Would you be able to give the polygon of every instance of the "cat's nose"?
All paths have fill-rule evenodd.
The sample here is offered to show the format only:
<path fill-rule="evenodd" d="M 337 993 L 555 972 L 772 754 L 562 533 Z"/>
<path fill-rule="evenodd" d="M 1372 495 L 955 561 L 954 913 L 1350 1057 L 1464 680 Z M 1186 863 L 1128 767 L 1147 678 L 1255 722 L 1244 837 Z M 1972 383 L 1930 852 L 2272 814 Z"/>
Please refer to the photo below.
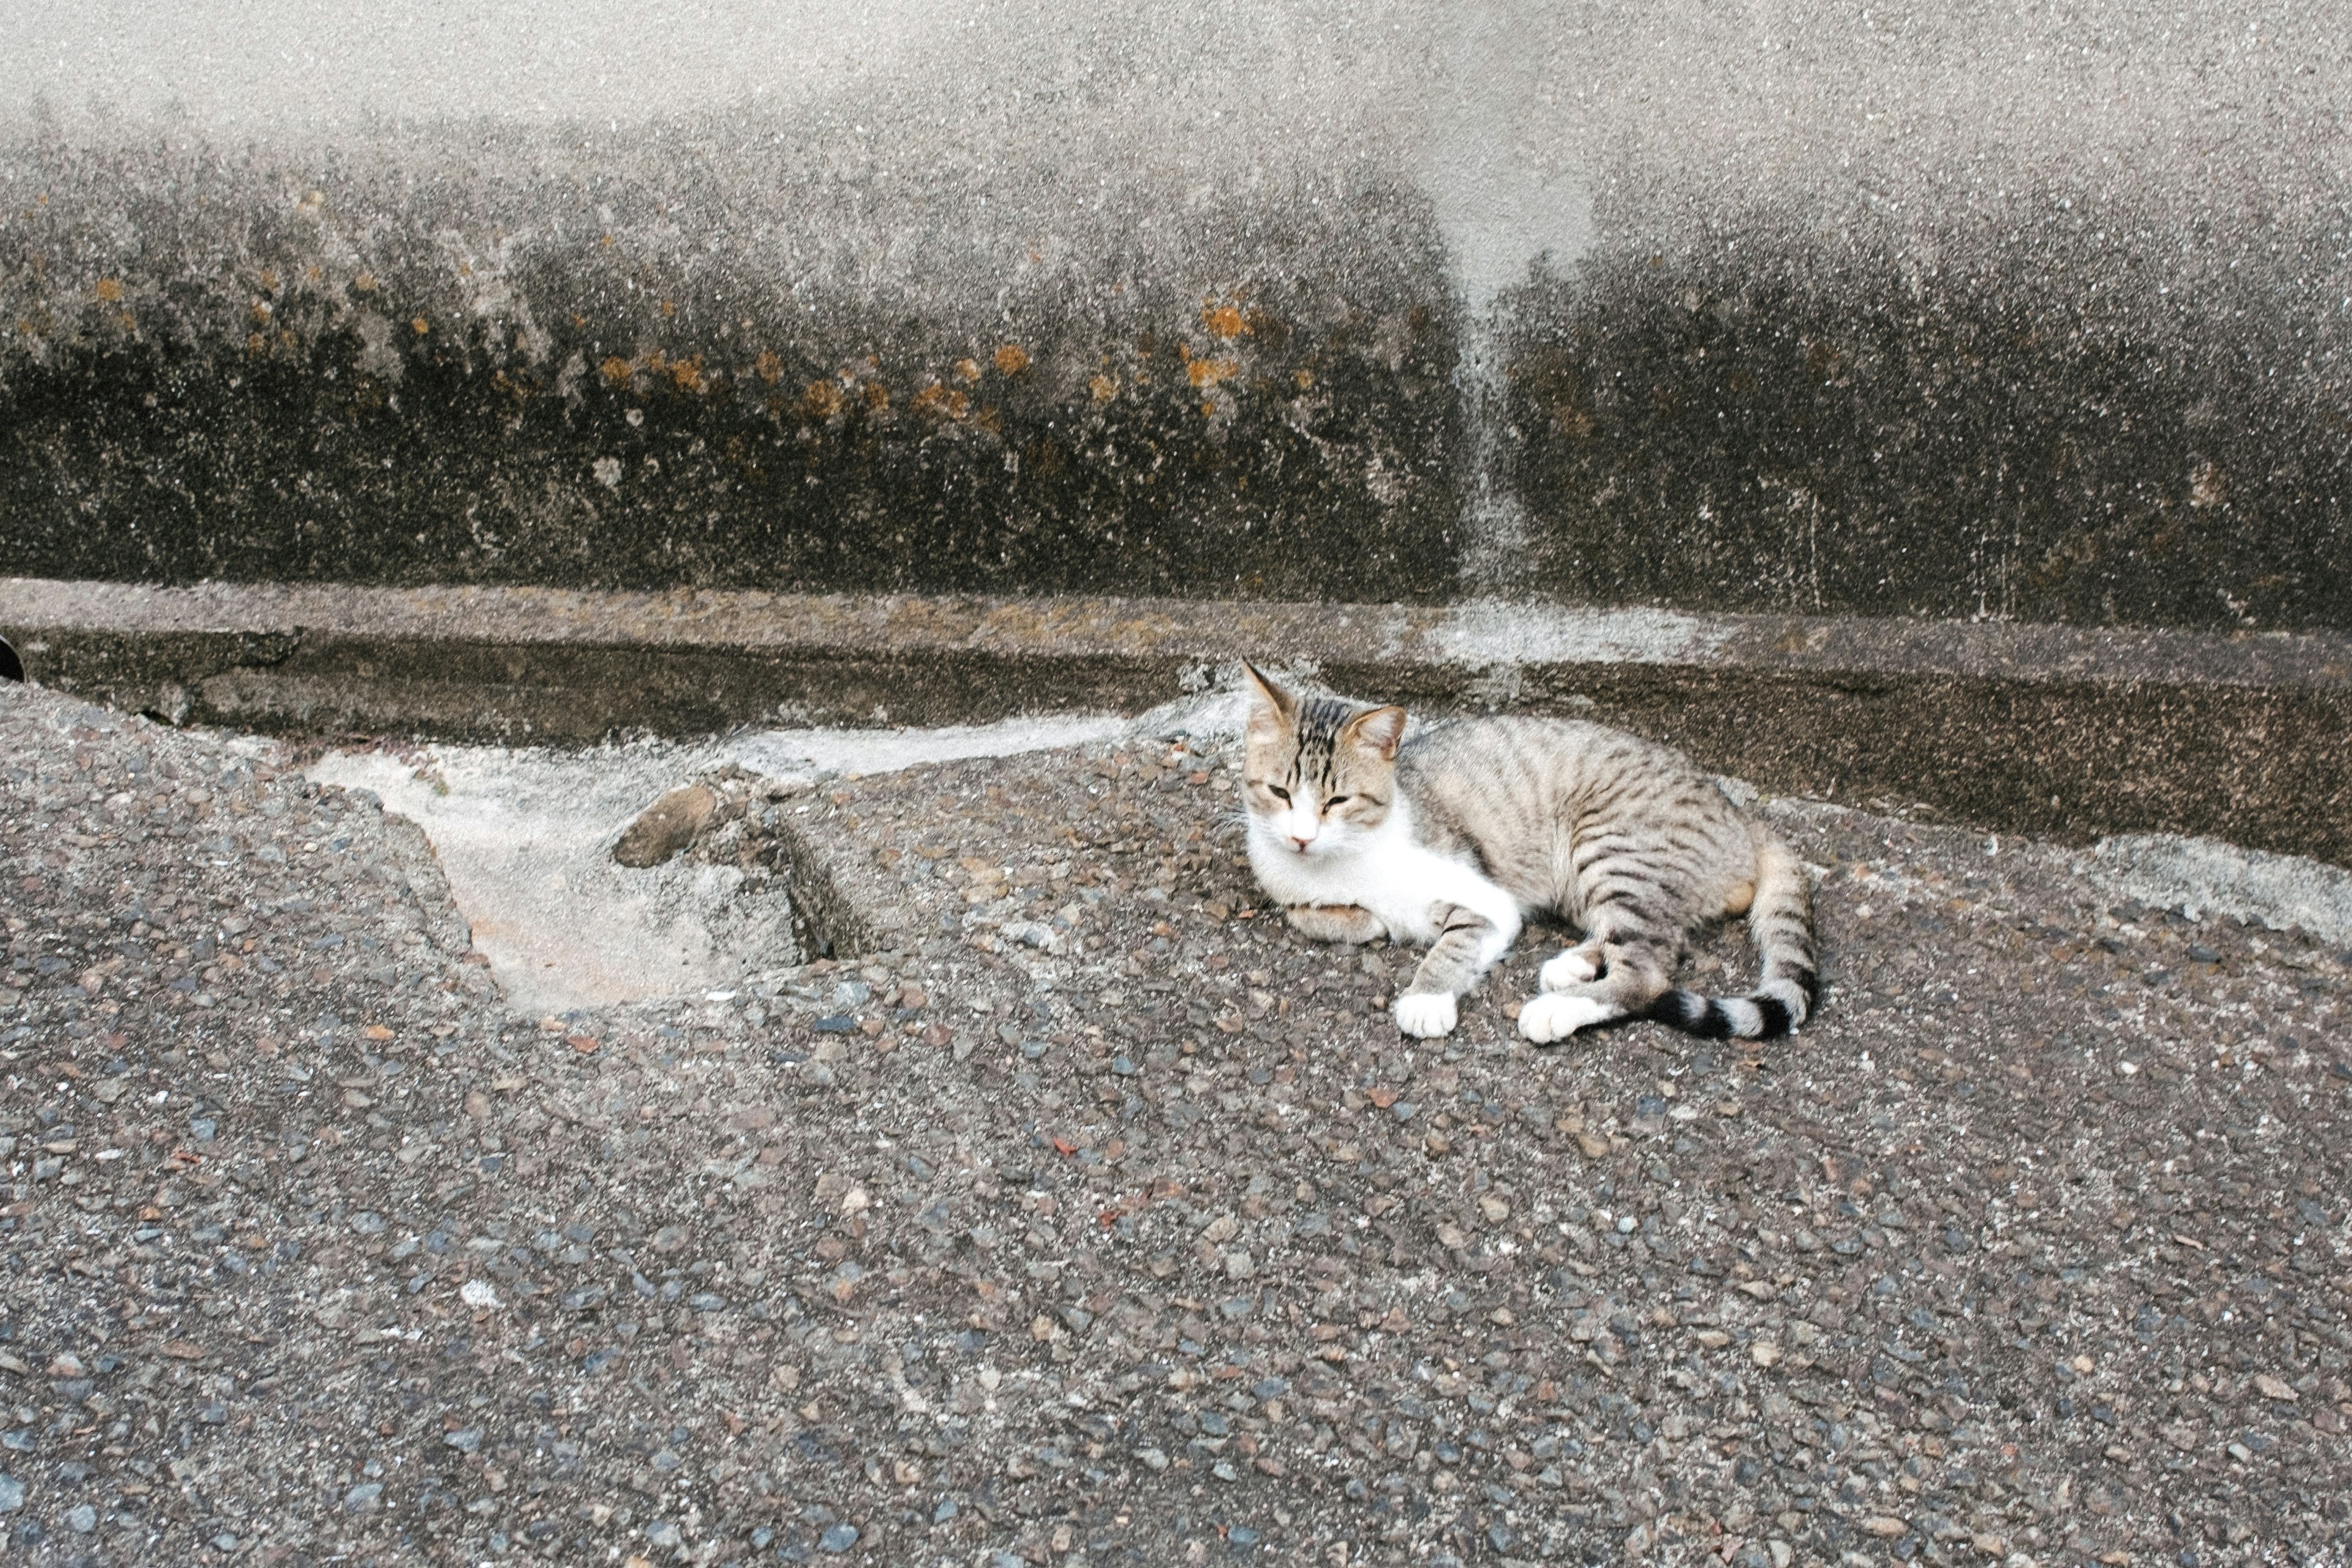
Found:
<path fill-rule="evenodd" d="M 1295 832 L 1289 835 L 1296 848 L 1299 853 L 1304 853 L 1316 836 L 1311 832 L 1303 836 Z"/>

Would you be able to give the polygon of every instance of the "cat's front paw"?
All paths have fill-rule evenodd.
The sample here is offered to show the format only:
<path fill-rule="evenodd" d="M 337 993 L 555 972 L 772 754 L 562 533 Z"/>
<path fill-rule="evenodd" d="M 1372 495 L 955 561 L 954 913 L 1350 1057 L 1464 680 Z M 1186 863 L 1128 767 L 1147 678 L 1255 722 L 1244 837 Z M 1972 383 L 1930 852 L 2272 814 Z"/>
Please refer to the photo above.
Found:
<path fill-rule="evenodd" d="M 1612 1016 L 1612 1008 L 1594 997 L 1547 992 L 1531 998 L 1522 1006 L 1517 1022 L 1520 1034 L 1532 1042 L 1545 1044 L 1566 1038 L 1578 1030 Z"/>
<path fill-rule="evenodd" d="M 1392 1010 L 1397 1026 L 1403 1034 L 1423 1038 L 1434 1038 L 1449 1034 L 1455 1026 L 1457 1016 L 1455 998 L 1445 993 L 1409 993 L 1397 998 Z"/>

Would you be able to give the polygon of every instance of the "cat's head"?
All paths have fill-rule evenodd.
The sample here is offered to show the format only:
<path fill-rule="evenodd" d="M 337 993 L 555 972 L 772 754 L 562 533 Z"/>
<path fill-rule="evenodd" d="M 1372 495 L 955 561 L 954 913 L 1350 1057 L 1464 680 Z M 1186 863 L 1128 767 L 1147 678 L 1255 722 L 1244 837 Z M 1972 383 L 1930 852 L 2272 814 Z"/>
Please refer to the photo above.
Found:
<path fill-rule="evenodd" d="M 1394 761 L 1407 717 L 1401 707 L 1360 705 L 1330 697 L 1294 694 L 1246 662 L 1243 665 L 1250 710 L 1245 732 L 1244 794 L 1250 832 L 1267 845 L 1300 856 L 1323 856 L 1349 849 L 1377 829 L 1388 816 L 1394 792 Z"/>

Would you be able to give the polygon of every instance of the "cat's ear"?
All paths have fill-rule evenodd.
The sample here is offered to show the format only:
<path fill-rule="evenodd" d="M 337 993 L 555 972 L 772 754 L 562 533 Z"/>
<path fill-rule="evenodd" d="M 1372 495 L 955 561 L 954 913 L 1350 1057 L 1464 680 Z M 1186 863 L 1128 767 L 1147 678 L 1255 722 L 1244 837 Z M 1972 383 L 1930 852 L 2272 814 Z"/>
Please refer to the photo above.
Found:
<path fill-rule="evenodd" d="M 1290 693 L 1244 659 L 1241 666 L 1255 700 L 1253 706 L 1260 712 L 1267 713 L 1278 721 L 1287 721 L 1295 710 L 1296 700 Z"/>
<path fill-rule="evenodd" d="M 1342 727 L 1341 739 L 1374 752 L 1384 761 L 1393 761 L 1407 721 L 1405 710 L 1396 706 L 1384 706 L 1357 713 Z"/>

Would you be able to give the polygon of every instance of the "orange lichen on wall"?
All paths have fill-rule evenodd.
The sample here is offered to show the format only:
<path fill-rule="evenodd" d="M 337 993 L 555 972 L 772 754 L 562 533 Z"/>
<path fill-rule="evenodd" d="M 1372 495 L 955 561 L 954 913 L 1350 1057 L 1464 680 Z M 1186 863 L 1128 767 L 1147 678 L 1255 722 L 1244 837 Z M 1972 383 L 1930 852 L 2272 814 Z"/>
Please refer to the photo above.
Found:
<path fill-rule="evenodd" d="M 415 332 L 420 336 L 427 334 L 430 330 L 429 322 L 425 317 L 420 315 L 412 319 L 411 325 Z"/>
<path fill-rule="evenodd" d="M 970 358 L 962 358 L 955 363 L 954 371 L 957 376 L 969 384 L 978 382 L 982 373 L 977 362 Z"/>
<path fill-rule="evenodd" d="M 1230 340 L 1255 331 L 1253 324 L 1234 303 L 1212 300 L 1205 302 L 1201 313 L 1201 321 L 1213 336 L 1224 340 Z"/>
<path fill-rule="evenodd" d="M 1029 354 L 1018 345 L 1008 343 L 996 349 L 993 355 L 994 365 L 1000 374 L 1010 376 L 1025 370 L 1032 363 Z"/>
<path fill-rule="evenodd" d="M 772 386 L 781 377 L 782 362 L 779 356 L 772 351 L 762 351 L 757 357 L 754 366 L 756 372 L 762 381 Z"/>
<path fill-rule="evenodd" d="M 841 392 L 836 384 L 828 378 L 811 382 L 804 392 L 802 407 L 811 417 L 828 418 L 839 411 L 842 402 Z"/>
<path fill-rule="evenodd" d="M 691 359 L 673 362 L 668 365 L 668 373 L 677 389 L 682 392 L 699 392 L 706 389 L 706 382 L 699 356 Z"/>
<path fill-rule="evenodd" d="M 1088 384 L 1093 401 L 1098 405 L 1106 404 L 1113 400 L 1118 395 L 1118 387 L 1117 381 L 1108 375 L 1097 374 L 1091 377 Z"/>
<path fill-rule="evenodd" d="M 1188 345 L 1180 345 L 1180 355 L 1185 364 L 1188 379 L 1193 386 L 1201 388 L 1212 387 L 1239 373 L 1238 360 L 1195 358 Z"/>
<path fill-rule="evenodd" d="M 100 279 L 95 286 L 96 296 L 100 300 L 109 303 L 119 303 L 123 298 L 122 284 L 117 279 L 109 278 Z"/>
<path fill-rule="evenodd" d="M 866 383 L 862 389 L 864 402 L 869 410 L 877 412 L 887 409 L 889 404 L 889 394 L 887 387 L 879 383 Z"/>
<path fill-rule="evenodd" d="M 966 394 L 959 390 L 952 390 L 939 383 L 934 383 L 919 390 L 911 400 L 911 406 L 919 412 L 957 420 L 965 418 L 969 406 L 969 399 Z"/>
<path fill-rule="evenodd" d="M 627 387 L 635 369 L 630 361 L 619 356 L 609 356 L 601 363 L 599 369 L 608 384 L 615 388 Z"/>

